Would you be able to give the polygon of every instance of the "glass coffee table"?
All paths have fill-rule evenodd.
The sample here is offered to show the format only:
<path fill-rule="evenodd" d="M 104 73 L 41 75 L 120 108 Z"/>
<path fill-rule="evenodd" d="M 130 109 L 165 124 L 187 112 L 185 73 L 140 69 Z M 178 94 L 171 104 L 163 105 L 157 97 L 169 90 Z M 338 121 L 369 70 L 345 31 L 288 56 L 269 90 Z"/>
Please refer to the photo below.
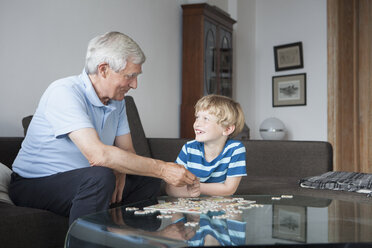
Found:
<path fill-rule="evenodd" d="M 267 247 L 278 246 L 301 246 L 306 247 L 331 245 L 333 247 L 355 246 L 372 247 L 372 201 L 356 202 L 288 195 L 248 195 L 221 198 L 217 197 L 183 198 L 160 197 L 157 201 L 146 201 L 126 206 L 114 208 L 77 219 L 71 226 L 66 237 L 65 248 L 83 247 L 182 247 L 205 246 L 263 246 Z M 155 204 L 162 204 L 157 206 L 157 210 L 145 208 Z M 164 206 L 171 210 L 158 211 Z M 178 209 L 187 205 L 187 210 Z M 130 209 L 137 206 L 138 210 Z M 147 209 L 146 213 L 141 211 Z"/>

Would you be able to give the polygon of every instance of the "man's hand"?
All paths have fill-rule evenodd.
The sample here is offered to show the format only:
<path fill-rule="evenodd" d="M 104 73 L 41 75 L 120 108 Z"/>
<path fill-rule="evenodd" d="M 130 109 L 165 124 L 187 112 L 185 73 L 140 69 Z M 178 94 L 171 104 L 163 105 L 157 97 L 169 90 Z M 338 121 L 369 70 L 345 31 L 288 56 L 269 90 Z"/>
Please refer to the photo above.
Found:
<path fill-rule="evenodd" d="M 196 179 L 197 179 L 195 175 L 194 175 L 181 165 L 174 163 L 167 162 L 163 162 L 161 169 L 161 178 L 167 183 L 177 187 L 193 184 Z"/>
<path fill-rule="evenodd" d="M 184 240 L 186 240 L 185 241 L 190 239 L 194 236 L 196 232 L 194 228 L 189 227 L 185 227 L 183 223 L 182 222 L 178 222 L 178 223 L 171 224 L 167 226 L 161 230 L 156 233 L 162 237 L 166 237 L 171 239 Z"/>
<path fill-rule="evenodd" d="M 125 185 L 126 174 L 117 172 L 118 171 L 114 171 L 114 172 L 116 179 L 116 183 L 115 190 L 114 190 L 110 204 L 117 203 L 122 201 L 123 190 Z"/>
<path fill-rule="evenodd" d="M 172 239 L 181 240 L 185 241 L 190 239 L 194 236 L 196 232 L 195 228 L 189 227 L 185 227 L 183 223 L 181 222 L 177 222 L 179 223 L 171 224 L 158 231 L 141 231 L 141 234 L 143 234 L 147 236 L 157 236 L 164 237 Z M 127 226 L 124 228 L 120 228 L 112 227 L 108 226 L 107 229 L 110 232 L 117 233 L 123 235 L 130 235 L 137 236 L 138 234 L 138 230 L 129 226 Z"/>
<path fill-rule="evenodd" d="M 199 197 L 200 195 L 200 182 L 198 178 L 194 181 L 194 183 L 190 185 L 185 186 L 187 187 L 187 192 L 188 190 L 189 197 Z"/>
<path fill-rule="evenodd" d="M 108 212 L 110 215 L 112 219 L 115 224 L 121 226 L 125 225 L 125 223 L 123 217 L 122 209 L 118 207 L 116 208 L 110 208 L 108 211 Z"/>

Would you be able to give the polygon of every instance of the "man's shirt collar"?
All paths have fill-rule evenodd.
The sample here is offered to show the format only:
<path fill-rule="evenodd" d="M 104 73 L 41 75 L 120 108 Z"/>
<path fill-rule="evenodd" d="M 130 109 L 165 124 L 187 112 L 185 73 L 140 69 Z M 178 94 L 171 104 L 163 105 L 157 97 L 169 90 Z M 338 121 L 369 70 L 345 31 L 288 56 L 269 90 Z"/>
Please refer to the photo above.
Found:
<path fill-rule="evenodd" d="M 109 104 L 110 106 L 110 100 L 109 103 L 107 106 L 102 103 L 99 98 L 95 90 L 89 77 L 87 73 L 84 69 L 81 75 L 81 78 L 84 84 L 84 85 L 86 92 L 86 96 L 91 103 L 93 105 L 97 107 L 108 107 Z"/>

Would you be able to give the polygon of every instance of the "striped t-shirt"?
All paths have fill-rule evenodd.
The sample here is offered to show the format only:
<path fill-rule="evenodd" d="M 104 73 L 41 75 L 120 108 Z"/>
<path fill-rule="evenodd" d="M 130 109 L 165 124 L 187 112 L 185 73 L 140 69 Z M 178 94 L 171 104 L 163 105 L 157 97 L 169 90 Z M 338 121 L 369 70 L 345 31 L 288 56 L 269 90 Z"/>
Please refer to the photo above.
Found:
<path fill-rule="evenodd" d="M 200 179 L 200 182 L 205 183 L 224 183 L 227 177 L 231 177 L 246 176 L 246 162 L 245 147 L 240 141 L 228 139 L 222 151 L 213 161 L 209 162 L 205 160 L 204 151 L 204 144 L 195 140 L 187 142 L 183 147 L 177 158 L 176 163 L 183 165 L 187 169 Z"/>
<path fill-rule="evenodd" d="M 225 246 L 237 246 L 245 244 L 246 234 L 246 222 L 236 220 L 224 219 L 215 219 L 210 215 L 201 214 L 200 216 L 199 227 L 195 234 L 188 242 L 188 246 L 201 246 L 205 245 L 205 239 L 207 235 L 211 235 L 213 237 L 218 241 L 220 245 Z"/>

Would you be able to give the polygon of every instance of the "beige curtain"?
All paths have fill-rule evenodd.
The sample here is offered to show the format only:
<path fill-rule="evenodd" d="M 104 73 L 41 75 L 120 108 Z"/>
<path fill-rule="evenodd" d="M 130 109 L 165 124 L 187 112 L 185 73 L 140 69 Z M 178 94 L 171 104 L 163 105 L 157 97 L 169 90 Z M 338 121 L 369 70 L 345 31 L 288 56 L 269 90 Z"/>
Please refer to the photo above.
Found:
<path fill-rule="evenodd" d="M 327 0 L 328 52 L 328 139 L 333 146 L 334 154 L 334 170 L 341 171 L 350 171 L 372 173 L 372 0 Z"/>
<path fill-rule="evenodd" d="M 328 230 L 328 241 L 332 243 L 345 242 L 359 242 L 367 240 L 370 240 L 372 233 L 369 222 L 368 221 L 372 213 L 372 210 L 369 204 L 365 204 L 357 203 L 350 201 L 341 201 L 335 200 L 328 206 L 328 217 L 329 221 Z M 359 220 L 354 223 L 350 222 L 350 219 L 354 219 Z"/>

